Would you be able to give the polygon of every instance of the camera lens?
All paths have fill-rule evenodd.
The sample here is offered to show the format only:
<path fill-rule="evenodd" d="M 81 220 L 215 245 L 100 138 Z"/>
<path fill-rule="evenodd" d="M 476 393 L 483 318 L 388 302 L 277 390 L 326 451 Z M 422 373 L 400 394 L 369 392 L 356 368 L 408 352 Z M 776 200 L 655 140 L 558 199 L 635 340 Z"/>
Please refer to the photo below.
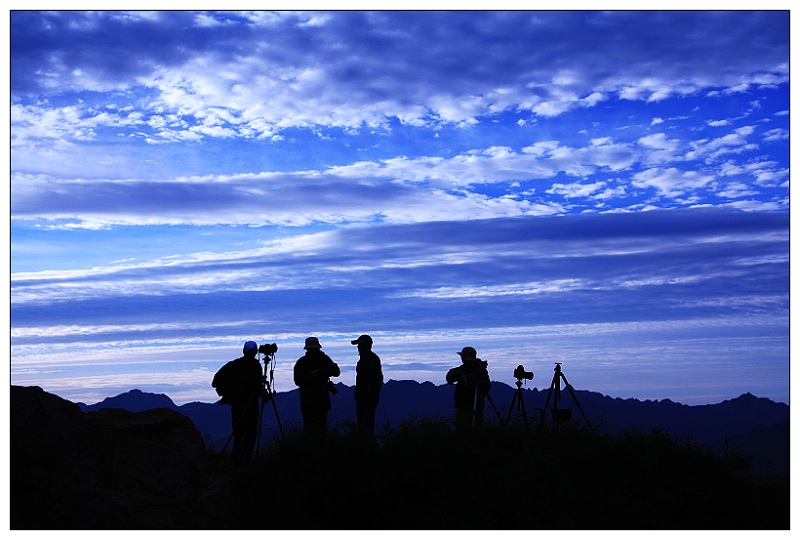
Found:
<path fill-rule="evenodd" d="M 529 372 L 525 371 L 523 365 L 519 365 L 514 371 L 514 378 L 521 379 L 532 380 L 534 376 L 533 372 Z"/>

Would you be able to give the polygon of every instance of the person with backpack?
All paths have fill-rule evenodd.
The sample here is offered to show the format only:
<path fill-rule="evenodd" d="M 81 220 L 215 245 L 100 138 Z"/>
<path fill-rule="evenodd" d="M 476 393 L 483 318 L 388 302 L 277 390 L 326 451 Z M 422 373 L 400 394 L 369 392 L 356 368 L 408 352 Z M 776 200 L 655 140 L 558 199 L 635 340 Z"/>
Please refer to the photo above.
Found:
<path fill-rule="evenodd" d="M 358 339 L 350 341 L 352 345 L 358 345 L 359 359 L 356 366 L 356 377 L 354 393 L 354 398 L 356 402 L 356 411 L 359 433 L 370 439 L 374 437 L 375 415 L 383 382 L 383 376 L 380 357 L 372 351 L 373 339 L 368 335 L 361 335 Z"/>
<path fill-rule="evenodd" d="M 231 461 L 234 465 L 240 466 L 250 464 L 257 436 L 259 416 L 259 398 L 262 392 L 263 384 L 263 376 L 260 363 L 257 358 L 258 346 L 255 341 L 247 341 L 243 347 L 243 356 L 228 362 L 214 375 L 212 386 L 221 397 L 220 404 L 227 404 L 231 406 L 231 410 L 233 445 Z"/>
<path fill-rule="evenodd" d="M 304 356 L 298 359 L 294 367 L 294 382 L 299 388 L 301 413 L 303 417 L 303 427 L 304 433 L 324 433 L 327 429 L 327 423 L 328 413 L 331 408 L 331 401 L 329 393 L 336 393 L 337 391 L 330 378 L 340 376 L 340 368 L 330 357 L 321 350 L 322 347 L 317 337 L 306 337 L 304 348 L 306 352 Z"/>
<path fill-rule="evenodd" d="M 479 427 L 483 424 L 484 416 L 484 400 L 490 389 L 491 384 L 488 372 L 488 363 L 478 358 L 476 350 L 472 347 L 465 347 L 458 353 L 461 357 L 462 365 L 448 371 L 446 378 L 447 384 L 456 384 L 456 389 L 454 393 L 455 419 L 457 430 L 467 430 Z"/>

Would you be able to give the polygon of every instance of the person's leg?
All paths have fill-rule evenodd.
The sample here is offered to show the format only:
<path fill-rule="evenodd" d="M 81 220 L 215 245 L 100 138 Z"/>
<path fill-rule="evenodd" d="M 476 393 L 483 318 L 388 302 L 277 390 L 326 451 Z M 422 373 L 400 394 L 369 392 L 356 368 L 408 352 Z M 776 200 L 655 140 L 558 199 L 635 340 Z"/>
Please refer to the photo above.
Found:
<path fill-rule="evenodd" d="M 360 433 L 364 433 L 367 429 L 367 422 L 366 407 L 360 403 L 356 403 L 356 413 L 357 419 L 358 429 Z"/>
<path fill-rule="evenodd" d="M 231 463 L 235 465 L 243 464 L 244 444 L 242 440 L 241 417 L 244 408 L 238 406 L 232 405 L 231 410 L 233 445 L 231 453 Z"/>
<path fill-rule="evenodd" d="M 375 425 L 375 420 L 376 406 L 366 406 L 364 413 L 364 425 L 365 423 L 364 433 L 370 437 L 374 437 Z"/>
<path fill-rule="evenodd" d="M 259 408 L 251 406 L 244 412 L 242 420 L 241 431 L 241 456 L 243 463 L 247 464 L 251 461 L 257 437 L 259 414 Z"/>

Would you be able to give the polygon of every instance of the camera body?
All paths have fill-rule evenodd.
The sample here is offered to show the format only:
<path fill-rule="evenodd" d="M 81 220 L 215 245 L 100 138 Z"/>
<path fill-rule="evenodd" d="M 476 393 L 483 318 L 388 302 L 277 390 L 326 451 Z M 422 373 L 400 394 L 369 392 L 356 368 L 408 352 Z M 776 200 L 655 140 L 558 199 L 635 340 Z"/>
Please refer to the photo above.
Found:
<path fill-rule="evenodd" d="M 259 347 L 258 352 L 267 355 L 271 355 L 277 352 L 278 348 L 277 343 L 272 343 L 270 344 L 263 344 Z"/>
<path fill-rule="evenodd" d="M 513 374 L 515 378 L 520 379 L 533 380 L 534 376 L 533 372 L 529 372 L 525 371 L 523 365 L 518 365 L 515 369 Z"/>

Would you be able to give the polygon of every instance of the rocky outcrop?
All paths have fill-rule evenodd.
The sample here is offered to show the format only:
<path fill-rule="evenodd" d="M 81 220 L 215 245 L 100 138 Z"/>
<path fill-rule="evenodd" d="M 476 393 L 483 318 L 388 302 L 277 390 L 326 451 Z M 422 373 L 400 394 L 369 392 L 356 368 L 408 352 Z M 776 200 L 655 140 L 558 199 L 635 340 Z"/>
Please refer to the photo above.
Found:
<path fill-rule="evenodd" d="M 216 467 L 216 458 L 206 453 L 203 439 L 191 420 L 177 412 L 163 407 L 135 413 L 119 409 L 108 409 L 84 414 L 77 405 L 45 392 L 40 387 L 11 387 L 10 417 L 11 439 L 11 529 L 199 529 L 232 528 L 226 519 L 235 500 L 230 489 L 231 471 L 225 459 Z"/>

